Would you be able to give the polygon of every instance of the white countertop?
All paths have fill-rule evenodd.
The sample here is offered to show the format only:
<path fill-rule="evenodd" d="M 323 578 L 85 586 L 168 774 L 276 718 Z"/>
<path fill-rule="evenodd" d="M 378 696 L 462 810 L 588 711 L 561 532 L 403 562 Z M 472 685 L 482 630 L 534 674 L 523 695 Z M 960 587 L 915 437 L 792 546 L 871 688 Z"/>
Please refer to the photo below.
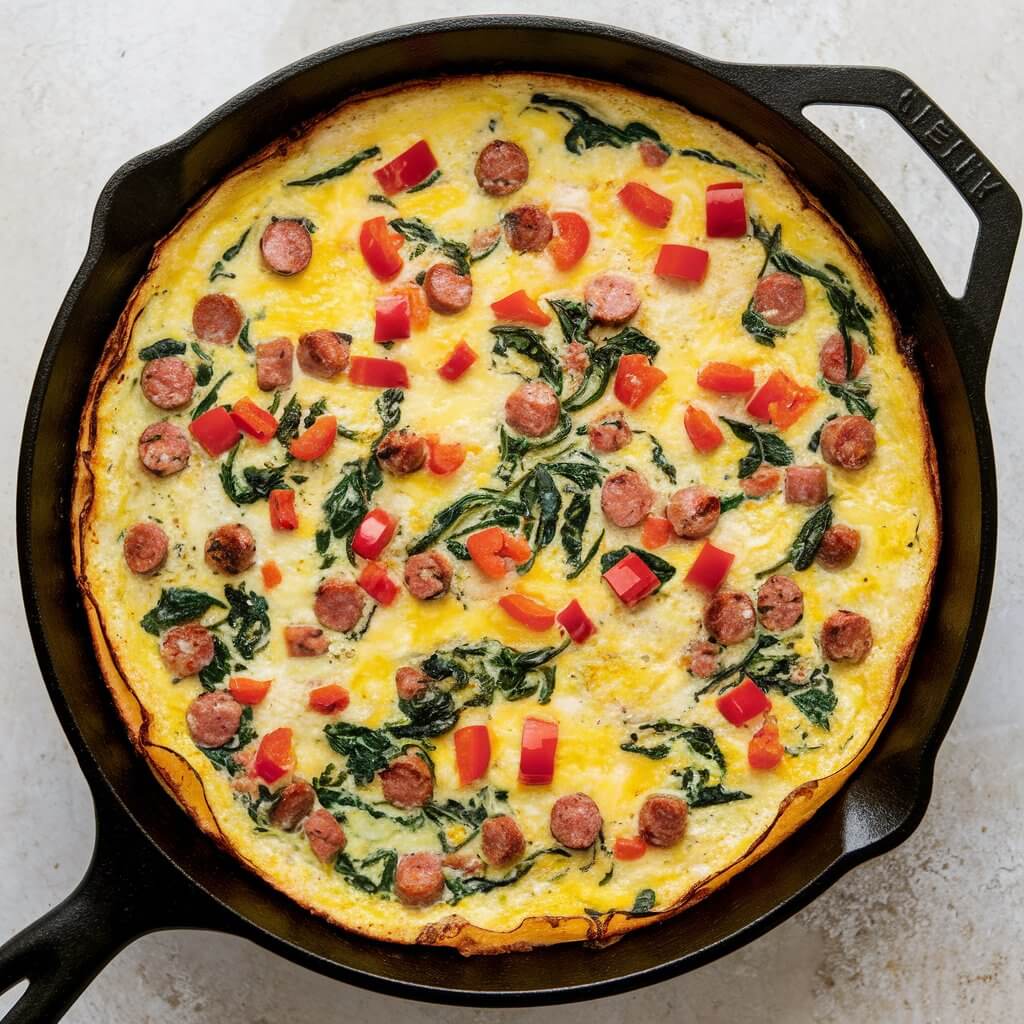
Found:
<path fill-rule="evenodd" d="M 898 850 L 854 871 L 803 912 L 744 949 L 685 977 L 640 992 L 558 1010 L 440 1010 L 365 993 L 312 974 L 239 939 L 204 932 L 147 936 L 118 956 L 65 1018 L 72 1023 L 121 1024 L 356 1020 L 371 1024 L 402 1014 L 405 1021 L 548 1020 L 601 1024 L 626 1018 L 711 1024 L 742 1021 L 903 1022 L 999 1022 L 1019 1019 L 1024 1000 L 1024 742 L 1024 508 L 1017 508 L 1024 448 L 1023 270 L 1016 267 L 991 363 L 989 398 L 1002 491 L 999 566 L 989 623 L 972 683 L 938 760 L 934 798 L 920 830 Z M 75 4 L 51 0 L 4 3 L 0 123 L 0 223 L 4 342 L 0 347 L 0 424 L 8 441 L 0 462 L 4 508 L 0 573 L 0 646 L 12 659 L 0 682 L 4 739 L 0 743 L 0 941 L 66 896 L 87 865 L 94 830 L 89 796 L 40 680 L 23 617 L 14 551 L 14 494 L 18 439 L 36 361 L 58 305 L 84 253 L 92 209 L 104 181 L 123 161 L 178 134 L 247 84 L 316 49 L 375 29 L 447 14 L 513 10 L 565 15 L 565 3 L 423 2 L 384 0 L 375 4 L 306 0 L 220 5 L 192 0 Z M 956 0 L 836 0 L 683 4 L 594 0 L 576 14 L 654 34 L 716 58 L 765 62 L 881 64 L 901 68 L 948 110 L 1019 190 L 1024 188 L 1024 78 L 1018 57 L 1024 38 L 1024 10 L 1016 0 L 991 0 L 979 9 Z M 885 188 L 942 270 L 962 275 L 974 241 L 973 219 L 908 140 L 879 113 L 844 110 L 834 121 L 837 139 Z"/>

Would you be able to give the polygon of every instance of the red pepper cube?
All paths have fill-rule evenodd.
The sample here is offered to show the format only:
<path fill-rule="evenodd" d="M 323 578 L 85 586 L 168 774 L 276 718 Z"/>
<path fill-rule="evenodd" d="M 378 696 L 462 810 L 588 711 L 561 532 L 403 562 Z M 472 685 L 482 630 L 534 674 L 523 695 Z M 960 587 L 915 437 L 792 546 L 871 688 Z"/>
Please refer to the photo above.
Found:
<path fill-rule="evenodd" d="M 420 140 L 411 147 L 374 172 L 374 176 L 386 194 L 392 195 L 410 188 L 425 180 L 438 167 L 437 162 L 426 140 Z"/>
<path fill-rule="evenodd" d="M 638 182 L 629 182 L 617 192 L 619 200 L 635 218 L 652 227 L 663 228 L 668 224 L 672 214 L 673 201 Z"/>
<path fill-rule="evenodd" d="M 401 388 L 409 388 L 409 377 L 405 365 L 398 361 L 371 357 L 352 356 L 349 367 L 349 379 L 353 384 L 373 387 L 386 388 L 396 387 Z"/>
<path fill-rule="evenodd" d="M 491 755 L 490 735 L 487 725 L 471 725 L 456 730 L 453 735 L 457 769 L 461 786 L 466 786 L 485 775 L 489 766 Z"/>
<path fill-rule="evenodd" d="M 295 507 L 295 492 L 290 489 L 278 489 L 270 492 L 268 500 L 271 528 L 277 531 L 288 531 L 298 529 L 298 519 Z"/>
<path fill-rule="evenodd" d="M 439 367 L 438 372 L 443 379 L 453 381 L 459 378 L 471 367 L 478 357 L 475 351 L 464 341 L 460 341 L 453 350 L 445 362 Z"/>
<path fill-rule="evenodd" d="M 555 617 L 557 621 L 565 630 L 574 643 L 580 644 L 586 641 L 597 629 L 575 598 Z"/>
<path fill-rule="evenodd" d="M 397 524 L 396 520 L 387 512 L 380 508 L 375 508 L 366 515 L 354 533 L 352 543 L 352 549 L 359 556 L 369 560 L 375 560 L 386 547 L 394 535 Z"/>
<path fill-rule="evenodd" d="M 251 399 L 245 397 L 234 403 L 230 414 L 232 419 L 240 430 L 252 437 L 260 444 L 265 444 L 275 436 L 278 425 L 276 418 L 270 413 L 256 405 Z"/>
<path fill-rule="evenodd" d="M 287 727 L 282 727 L 265 734 L 261 740 L 253 762 L 253 773 L 272 785 L 294 768 L 294 755 L 292 745 L 292 729 Z"/>
<path fill-rule="evenodd" d="M 521 737 L 519 780 L 523 785 L 548 785 L 553 778 L 558 738 L 558 723 L 528 716 L 524 721 Z"/>
<path fill-rule="evenodd" d="M 350 704 L 350 695 L 346 688 L 336 683 L 329 683 L 313 689 L 308 694 L 308 707 L 323 714 L 331 714 L 344 711 Z"/>
<path fill-rule="evenodd" d="M 771 708 L 771 703 L 767 696 L 753 680 L 747 677 L 740 684 L 716 699 L 716 706 L 723 716 L 733 725 L 740 725 Z"/>
<path fill-rule="evenodd" d="M 498 320 L 532 324 L 543 327 L 550 323 L 551 319 L 525 291 L 521 289 L 491 304 L 491 308 Z"/>
<path fill-rule="evenodd" d="M 686 575 L 685 582 L 692 584 L 710 593 L 714 592 L 719 588 L 734 560 L 734 555 L 716 547 L 709 542 L 705 542 Z"/>
<path fill-rule="evenodd" d="M 241 432 L 228 411 L 218 405 L 204 413 L 190 423 L 189 430 L 210 457 L 216 457 L 231 449 L 241 437 Z"/>
<path fill-rule="evenodd" d="M 660 585 L 659 579 L 641 558 L 634 552 L 630 552 L 604 573 L 603 577 L 623 603 L 629 606 L 633 606 L 643 599 L 656 591 Z"/>
<path fill-rule="evenodd" d="M 709 253 L 705 250 L 685 245 L 673 244 L 666 244 L 661 247 L 654 271 L 657 276 L 692 282 L 699 282 L 703 280 L 707 269 Z"/>
<path fill-rule="evenodd" d="M 708 237 L 737 238 L 747 234 L 747 221 L 743 185 L 739 182 L 724 182 L 707 186 L 706 194 L 706 232 Z"/>
<path fill-rule="evenodd" d="M 387 606 L 393 602 L 398 592 L 398 586 L 390 577 L 385 569 L 380 563 L 371 561 L 365 565 L 357 580 L 358 585 L 379 604 Z"/>
<path fill-rule="evenodd" d="M 408 296 L 400 294 L 380 295 L 376 300 L 374 341 L 379 343 L 407 339 L 411 334 L 411 312 Z"/>

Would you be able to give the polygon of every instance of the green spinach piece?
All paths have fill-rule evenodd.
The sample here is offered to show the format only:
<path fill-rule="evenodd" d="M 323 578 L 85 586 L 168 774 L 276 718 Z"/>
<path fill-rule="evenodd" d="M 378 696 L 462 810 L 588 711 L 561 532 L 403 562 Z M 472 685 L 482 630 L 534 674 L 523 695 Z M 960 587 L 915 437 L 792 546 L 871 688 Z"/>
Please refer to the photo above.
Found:
<path fill-rule="evenodd" d="M 284 477 L 289 465 L 288 461 L 276 466 L 267 464 L 263 468 L 250 466 L 241 471 L 245 483 L 239 482 L 234 472 L 234 466 L 238 451 L 242 442 L 237 442 L 220 468 L 219 475 L 223 489 L 233 503 L 240 506 L 267 499 L 271 491 L 284 488 Z"/>
<path fill-rule="evenodd" d="M 709 784 L 710 772 L 707 768 L 687 767 L 681 770 L 674 769 L 671 774 L 679 779 L 679 786 L 690 809 L 694 809 L 751 798 L 749 794 L 742 791 L 725 789 L 722 782 Z"/>
<path fill-rule="evenodd" d="M 736 493 L 731 495 L 724 495 L 720 497 L 720 513 L 725 513 L 736 509 L 742 504 L 746 496 L 742 493 Z"/>
<path fill-rule="evenodd" d="M 279 419 L 276 434 L 277 441 L 283 446 L 287 448 L 291 441 L 298 436 L 302 413 L 301 406 L 297 394 L 293 394 L 289 399 Z"/>
<path fill-rule="evenodd" d="M 754 339 L 757 343 L 770 348 L 775 348 L 775 339 L 786 335 L 786 329 L 769 324 L 753 307 L 752 298 L 741 317 L 741 325 Z"/>
<path fill-rule="evenodd" d="M 440 168 L 436 168 L 425 180 L 405 190 L 407 194 L 413 194 L 425 190 L 435 183 L 442 175 Z"/>
<path fill-rule="evenodd" d="M 679 740 L 685 742 L 696 755 L 714 763 L 724 772 L 726 767 L 725 759 L 712 730 L 706 726 L 698 724 L 685 724 L 662 719 L 656 722 L 640 725 L 620 747 L 623 751 L 639 754 L 654 760 L 664 759 L 671 751 L 673 744 Z M 660 742 L 650 743 L 640 743 L 640 735 L 643 731 L 657 737 L 664 737 Z"/>
<path fill-rule="evenodd" d="M 340 721 L 325 726 L 324 731 L 328 743 L 333 750 L 345 758 L 347 770 L 359 786 L 368 785 L 377 773 L 387 767 L 390 762 L 402 753 L 402 749 L 386 729 L 375 729 L 345 721 Z"/>
<path fill-rule="evenodd" d="M 649 888 L 638 890 L 630 913 L 636 915 L 646 915 L 651 913 L 656 902 L 656 894 L 654 890 Z"/>
<path fill-rule="evenodd" d="M 156 635 L 174 626 L 199 619 L 212 607 L 227 607 L 224 603 L 211 595 L 188 588 L 162 588 L 156 606 L 144 615 L 140 622 L 143 629 L 152 635 Z"/>
<path fill-rule="evenodd" d="M 338 164 L 326 170 L 305 178 L 286 182 L 286 186 L 295 187 L 315 186 L 327 181 L 347 175 L 363 162 L 379 155 L 380 151 L 379 147 L 373 146 L 360 151 Z"/>
<path fill-rule="evenodd" d="M 860 415 L 869 420 L 873 420 L 878 411 L 877 407 L 872 406 L 868 400 L 871 390 L 870 382 L 863 378 L 859 378 L 842 383 L 833 383 L 820 378 L 818 387 L 824 387 L 831 395 L 844 403 L 848 412 L 854 415 Z M 820 441 L 820 430 L 818 436 Z"/>
<path fill-rule="evenodd" d="M 231 261 L 239 255 L 252 229 L 250 225 L 243 233 L 237 241 L 223 252 L 221 258 L 215 262 L 211 270 L 208 280 L 212 282 L 220 277 L 234 279 L 237 275 L 224 269 L 224 264 Z"/>
<path fill-rule="evenodd" d="M 719 157 L 706 149 L 689 147 L 675 150 L 680 156 L 698 159 L 706 163 L 715 165 L 730 169 L 749 177 L 760 180 L 758 175 L 733 161 Z"/>
<path fill-rule="evenodd" d="M 213 407 L 217 400 L 217 396 L 220 388 L 226 379 L 232 375 L 232 371 L 228 371 L 212 386 L 200 402 L 196 405 L 191 414 L 191 419 L 194 421 Z"/>
<path fill-rule="evenodd" d="M 335 870 L 352 886 L 369 894 L 389 894 L 393 891 L 395 874 L 398 862 L 398 853 L 392 849 L 381 849 L 369 856 L 357 861 L 344 851 L 338 854 L 335 861 Z"/>
<path fill-rule="evenodd" d="M 508 486 L 514 476 L 522 467 L 525 457 L 532 452 L 541 451 L 555 446 L 565 439 L 571 431 L 572 423 L 568 414 L 563 412 L 555 429 L 549 434 L 541 438 L 534 439 L 511 433 L 502 425 L 499 432 L 499 451 L 500 461 L 493 474 Z"/>
<path fill-rule="evenodd" d="M 530 872 L 540 857 L 547 855 L 566 857 L 572 856 L 569 851 L 557 846 L 536 851 L 524 858 L 506 875 L 494 878 L 483 875 L 469 875 L 462 877 L 451 875 L 446 877 L 446 886 L 451 894 L 447 901 L 451 906 L 470 896 L 484 893 L 513 884 Z"/>
<path fill-rule="evenodd" d="M 564 138 L 565 147 L 571 153 L 578 155 L 588 149 L 606 146 L 620 149 L 642 141 L 653 142 L 665 150 L 669 149 L 655 130 L 640 122 L 630 122 L 620 128 L 598 118 L 580 103 L 538 92 L 532 95 L 530 104 L 533 108 L 554 110 L 569 122 L 571 126 Z"/>
<path fill-rule="evenodd" d="M 227 625 L 235 631 L 232 641 L 237 652 L 243 659 L 251 660 L 257 652 L 266 646 L 270 631 L 269 605 L 265 597 L 247 589 L 244 582 L 237 587 L 227 584 L 224 589 L 229 606 Z"/>
<path fill-rule="evenodd" d="M 802 714 L 813 724 L 826 731 L 830 731 L 830 718 L 837 705 L 838 701 L 827 665 L 817 668 L 812 672 L 807 688 L 790 694 L 790 699 Z"/>
<path fill-rule="evenodd" d="M 470 274 L 470 248 L 464 243 L 451 240 L 440 236 L 419 218 L 395 218 L 389 221 L 389 226 L 415 245 L 412 252 L 413 259 L 428 248 L 433 248 L 439 251 L 454 264 L 458 274 L 465 275 Z"/>
<path fill-rule="evenodd" d="M 250 355 L 254 354 L 255 350 L 249 338 L 250 325 L 250 321 L 247 317 L 238 337 L 238 344 L 242 351 Z"/>
<path fill-rule="evenodd" d="M 576 391 L 562 402 L 563 408 L 571 412 L 576 412 L 598 401 L 604 394 L 610 381 L 616 372 L 621 356 L 629 354 L 644 354 L 653 362 L 661 347 L 636 328 L 628 326 L 621 331 L 605 340 L 602 345 L 591 345 L 588 351 L 590 363 Z"/>
<path fill-rule="evenodd" d="M 561 364 L 558 358 L 547 346 L 542 335 L 530 328 L 512 325 L 498 325 L 490 328 L 490 332 L 495 338 L 492 350 L 495 355 L 506 356 L 509 350 L 516 352 L 538 364 L 541 378 L 551 385 L 556 393 L 560 393 L 563 385 L 563 376 Z"/>
<path fill-rule="evenodd" d="M 822 423 L 814 432 L 808 442 L 808 450 L 816 453 L 820 445 L 821 434 L 824 428 L 828 423 L 837 418 L 837 414 L 833 413 L 825 417 Z"/>
<path fill-rule="evenodd" d="M 584 303 L 578 300 L 562 299 L 550 299 L 546 301 L 554 312 L 559 323 L 564 340 L 567 345 L 576 342 L 587 345 L 591 344 L 588 334 L 592 323 Z"/>
<path fill-rule="evenodd" d="M 232 668 L 229 648 L 217 634 L 213 634 L 214 659 L 198 673 L 198 678 L 205 691 L 212 691 L 222 685 Z"/>
<path fill-rule="evenodd" d="M 171 338 L 163 338 L 141 349 L 138 354 L 141 360 L 146 361 L 174 356 L 181 356 L 186 350 L 185 343 Z"/>
<path fill-rule="evenodd" d="M 721 421 L 727 424 L 736 438 L 751 445 L 751 449 L 739 462 L 738 475 L 740 479 L 747 479 L 764 463 L 778 467 L 790 466 L 794 460 L 793 452 L 777 433 L 757 429 L 754 425 L 720 416 Z"/>
<path fill-rule="evenodd" d="M 824 535 L 833 522 L 832 495 L 826 501 L 815 509 L 800 528 L 785 557 L 774 565 L 757 573 L 759 579 L 776 571 L 787 564 L 791 564 L 794 570 L 801 571 L 808 569 L 813 562 Z"/>

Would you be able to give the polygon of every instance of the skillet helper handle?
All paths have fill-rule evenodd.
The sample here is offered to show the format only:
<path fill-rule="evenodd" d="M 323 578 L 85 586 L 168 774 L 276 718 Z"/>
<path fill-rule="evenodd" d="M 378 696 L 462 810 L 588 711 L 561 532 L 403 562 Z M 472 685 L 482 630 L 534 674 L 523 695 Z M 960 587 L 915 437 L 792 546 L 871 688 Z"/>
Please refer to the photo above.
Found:
<path fill-rule="evenodd" d="M 969 337 L 979 380 L 983 378 L 1021 227 L 1021 201 L 1005 179 L 957 124 L 922 90 L 903 74 L 892 69 L 867 67 L 812 67 L 784 66 L 770 69 L 775 103 L 813 129 L 801 113 L 810 104 L 830 104 L 868 106 L 884 109 L 894 118 L 943 173 L 978 218 L 978 233 L 965 292 L 960 299 L 945 293 L 947 304 Z"/>

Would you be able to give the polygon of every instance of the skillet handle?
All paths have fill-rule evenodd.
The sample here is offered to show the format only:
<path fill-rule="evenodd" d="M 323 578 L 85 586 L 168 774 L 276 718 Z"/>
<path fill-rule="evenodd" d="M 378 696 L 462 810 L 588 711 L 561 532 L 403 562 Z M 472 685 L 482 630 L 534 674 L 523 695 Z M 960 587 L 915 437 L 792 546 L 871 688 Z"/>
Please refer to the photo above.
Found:
<path fill-rule="evenodd" d="M 783 66 L 753 70 L 765 72 L 762 85 L 770 85 L 770 102 L 796 120 L 812 135 L 821 136 L 820 131 L 803 117 L 802 110 L 814 104 L 869 106 L 883 109 L 895 119 L 944 174 L 978 218 L 978 233 L 964 295 L 954 298 L 943 288 L 945 302 L 970 342 L 969 350 L 979 381 L 983 378 L 1021 227 L 1021 203 L 1015 192 L 980 150 L 958 126 L 925 92 L 900 72 L 886 68 Z"/>

